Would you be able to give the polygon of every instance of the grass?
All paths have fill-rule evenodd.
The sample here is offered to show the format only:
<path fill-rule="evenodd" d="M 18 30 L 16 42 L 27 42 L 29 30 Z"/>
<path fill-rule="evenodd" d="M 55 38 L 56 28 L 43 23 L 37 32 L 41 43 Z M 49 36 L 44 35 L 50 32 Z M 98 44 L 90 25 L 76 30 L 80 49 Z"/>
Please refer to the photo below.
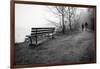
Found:
<path fill-rule="evenodd" d="M 18 43 L 14 46 L 16 46 L 16 63 L 17 65 L 22 64 L 58 64 L 66 62 L 70 63 L 72 62 L 76 63 L 74 62 L 80 62 L 86 60 L 84 61 L 92 62 L 94 58 L 94 54 L 92 53 L 94 53 L 93 40 L 93 33 L 91 32 L 80 32 L 76 33 L 73 33 L 69 35 L 64 34 L 66 35 L 64 35 L 62 34 L 54 36 L 57 38 L 53 39 L 50 39 L 46 41 L 40 45 L 34 48 L 34 46 L 32 47 L 33 46 L 29 46 L 29 42 Z"/>

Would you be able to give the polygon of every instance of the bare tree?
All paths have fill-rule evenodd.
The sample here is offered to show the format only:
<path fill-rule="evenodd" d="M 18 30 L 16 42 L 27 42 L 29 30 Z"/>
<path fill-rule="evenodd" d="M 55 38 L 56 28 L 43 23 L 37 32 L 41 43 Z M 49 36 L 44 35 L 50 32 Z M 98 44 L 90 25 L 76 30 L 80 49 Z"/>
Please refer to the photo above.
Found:
<path fill-rule="evenodd" d="M 68 7 L 67 11 L 67 15 L 66 15 L 69 22 L 69 25 L 71 31 L 72 29 L 72 22 L 73 22 L 75 18 L 76 8 L 74 7 Z"/>
<path fill-rule="evenodd" d="M 70 23 L 69 24 L 70 30 L 72 30 L 72 25 L 71 27 L 73 19 L 75 14 L 76 8 L 72 7 L 67 6 L 69 7 L 63 6 L 55 6 L 54 8 L 55 10 L 50 9 L 54 15 L 58 16 L 59 20 L 60 20 L 59 25 L 59 26 L 62 30 L 60 31 L 63 33 L 65 33 L 66 29 L 66 23 Z M 55 22 L 49 21 L 50 22 L 54 23 Z M 67 21 L 68 22 L 66 22 L 66 21 Z"/>
<path fill-rule="evenodd" d="M 59 17 L 60 17 L 60 22 L 61 20 L 60 25 L 62 29 L 62 31 L 60 32 L 65 33 L 66 28 L 65 27 L 65 20 L 63 19 L 65 19 L 66 7 L 64 6 L 55 6 L 55 8 L 57 12 Z"/>

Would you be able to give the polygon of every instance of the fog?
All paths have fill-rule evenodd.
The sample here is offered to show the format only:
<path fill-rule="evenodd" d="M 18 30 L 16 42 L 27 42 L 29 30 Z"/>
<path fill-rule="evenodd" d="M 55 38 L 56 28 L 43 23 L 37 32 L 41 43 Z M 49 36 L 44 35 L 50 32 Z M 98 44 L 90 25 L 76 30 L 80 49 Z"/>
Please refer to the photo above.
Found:
<path fill-rule="evenodd" d="M 25 36 L 30 34 L 31 28 L 36 27 L 55 27 L 55 26 L 51 24 L 46 20 L 48 19 L 52 20 L 56 22 L 59 22 L 59 19 L 55 18 L 54 14 L 51 13 L 48 9 L 48 7 L 40 5 L 33 5 L 19 4 L 15 4 L 15 42 L 23 42 L 25 40 Z M 79 16 L 80 20 L 80 24 L 85 22 L 86 20 L 87 22 L 88 17 L 87 8 L 84 8 L 78 7 L 76 13 L 76 14 L 81 16 Z"/>
<path fill-rule="evenodd" d="M 54 25 L 48 25 L 46 19 L 48 15 L 49 19 L 51 17 L 53 17 L 51 13 L 50 15 L 50 13 L 45 11 L 45 6 L 30 5 L 16 4 L 15 5 L 15 42 L 23 42 L 26 35 L 30 34 L 32 32 L 30 32 L 32 27 L 48 27 L 46 26 L 50 27 Z"/>

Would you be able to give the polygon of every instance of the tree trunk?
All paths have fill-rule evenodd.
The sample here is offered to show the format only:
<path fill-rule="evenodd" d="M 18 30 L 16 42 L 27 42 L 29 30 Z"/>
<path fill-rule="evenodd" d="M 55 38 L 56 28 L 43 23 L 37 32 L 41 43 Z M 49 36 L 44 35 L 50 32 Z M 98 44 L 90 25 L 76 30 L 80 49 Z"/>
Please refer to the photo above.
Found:
<path fill-rule="evenodd" d="M 70 31 L 72 31 L 71 22 L 69 17 L 69 23 Z"/>
<path fill-rule="evenodd" d="M 64 15 L 62 13 L 62 31 L 63 35 L 65 32 L 65 28 L 64 19 Z"/>

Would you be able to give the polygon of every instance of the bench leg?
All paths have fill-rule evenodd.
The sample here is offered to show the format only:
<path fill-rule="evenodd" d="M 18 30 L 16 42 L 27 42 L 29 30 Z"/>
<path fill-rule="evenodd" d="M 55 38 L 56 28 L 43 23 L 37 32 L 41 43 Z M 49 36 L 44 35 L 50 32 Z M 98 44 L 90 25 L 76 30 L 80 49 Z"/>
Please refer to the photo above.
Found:
<path fill-rule="evenodd" d="M 54 36 L 52 34 L 52 39 L 54 39 Z"/>
<path fill-rule="evenodd" d="M 49 38 L 50 37 L 48 33 L 47 37 Z"/>
<path fill-rule="evenodd" d="M 29 46 L 30 46 L 34 45 L 32 43 L 32 38 L 30 37 L 29 36 L 30 42 Z"/>
<path fill-rule="evenodd" d="M 37 45 L 37 35 L 35 36 L 36 40 L 36 47 Z"/>
<path fill-rule="evenodd" d="M 36 45 L 37 47 L 37 37 L 38 39 L 37 34 L 37 29 L 36 32 L 35 37 Z"/>
<path fill-rule="evenodd" d="M 55 37 L 52 33 L 52 39 L 56 38 Z"/>

